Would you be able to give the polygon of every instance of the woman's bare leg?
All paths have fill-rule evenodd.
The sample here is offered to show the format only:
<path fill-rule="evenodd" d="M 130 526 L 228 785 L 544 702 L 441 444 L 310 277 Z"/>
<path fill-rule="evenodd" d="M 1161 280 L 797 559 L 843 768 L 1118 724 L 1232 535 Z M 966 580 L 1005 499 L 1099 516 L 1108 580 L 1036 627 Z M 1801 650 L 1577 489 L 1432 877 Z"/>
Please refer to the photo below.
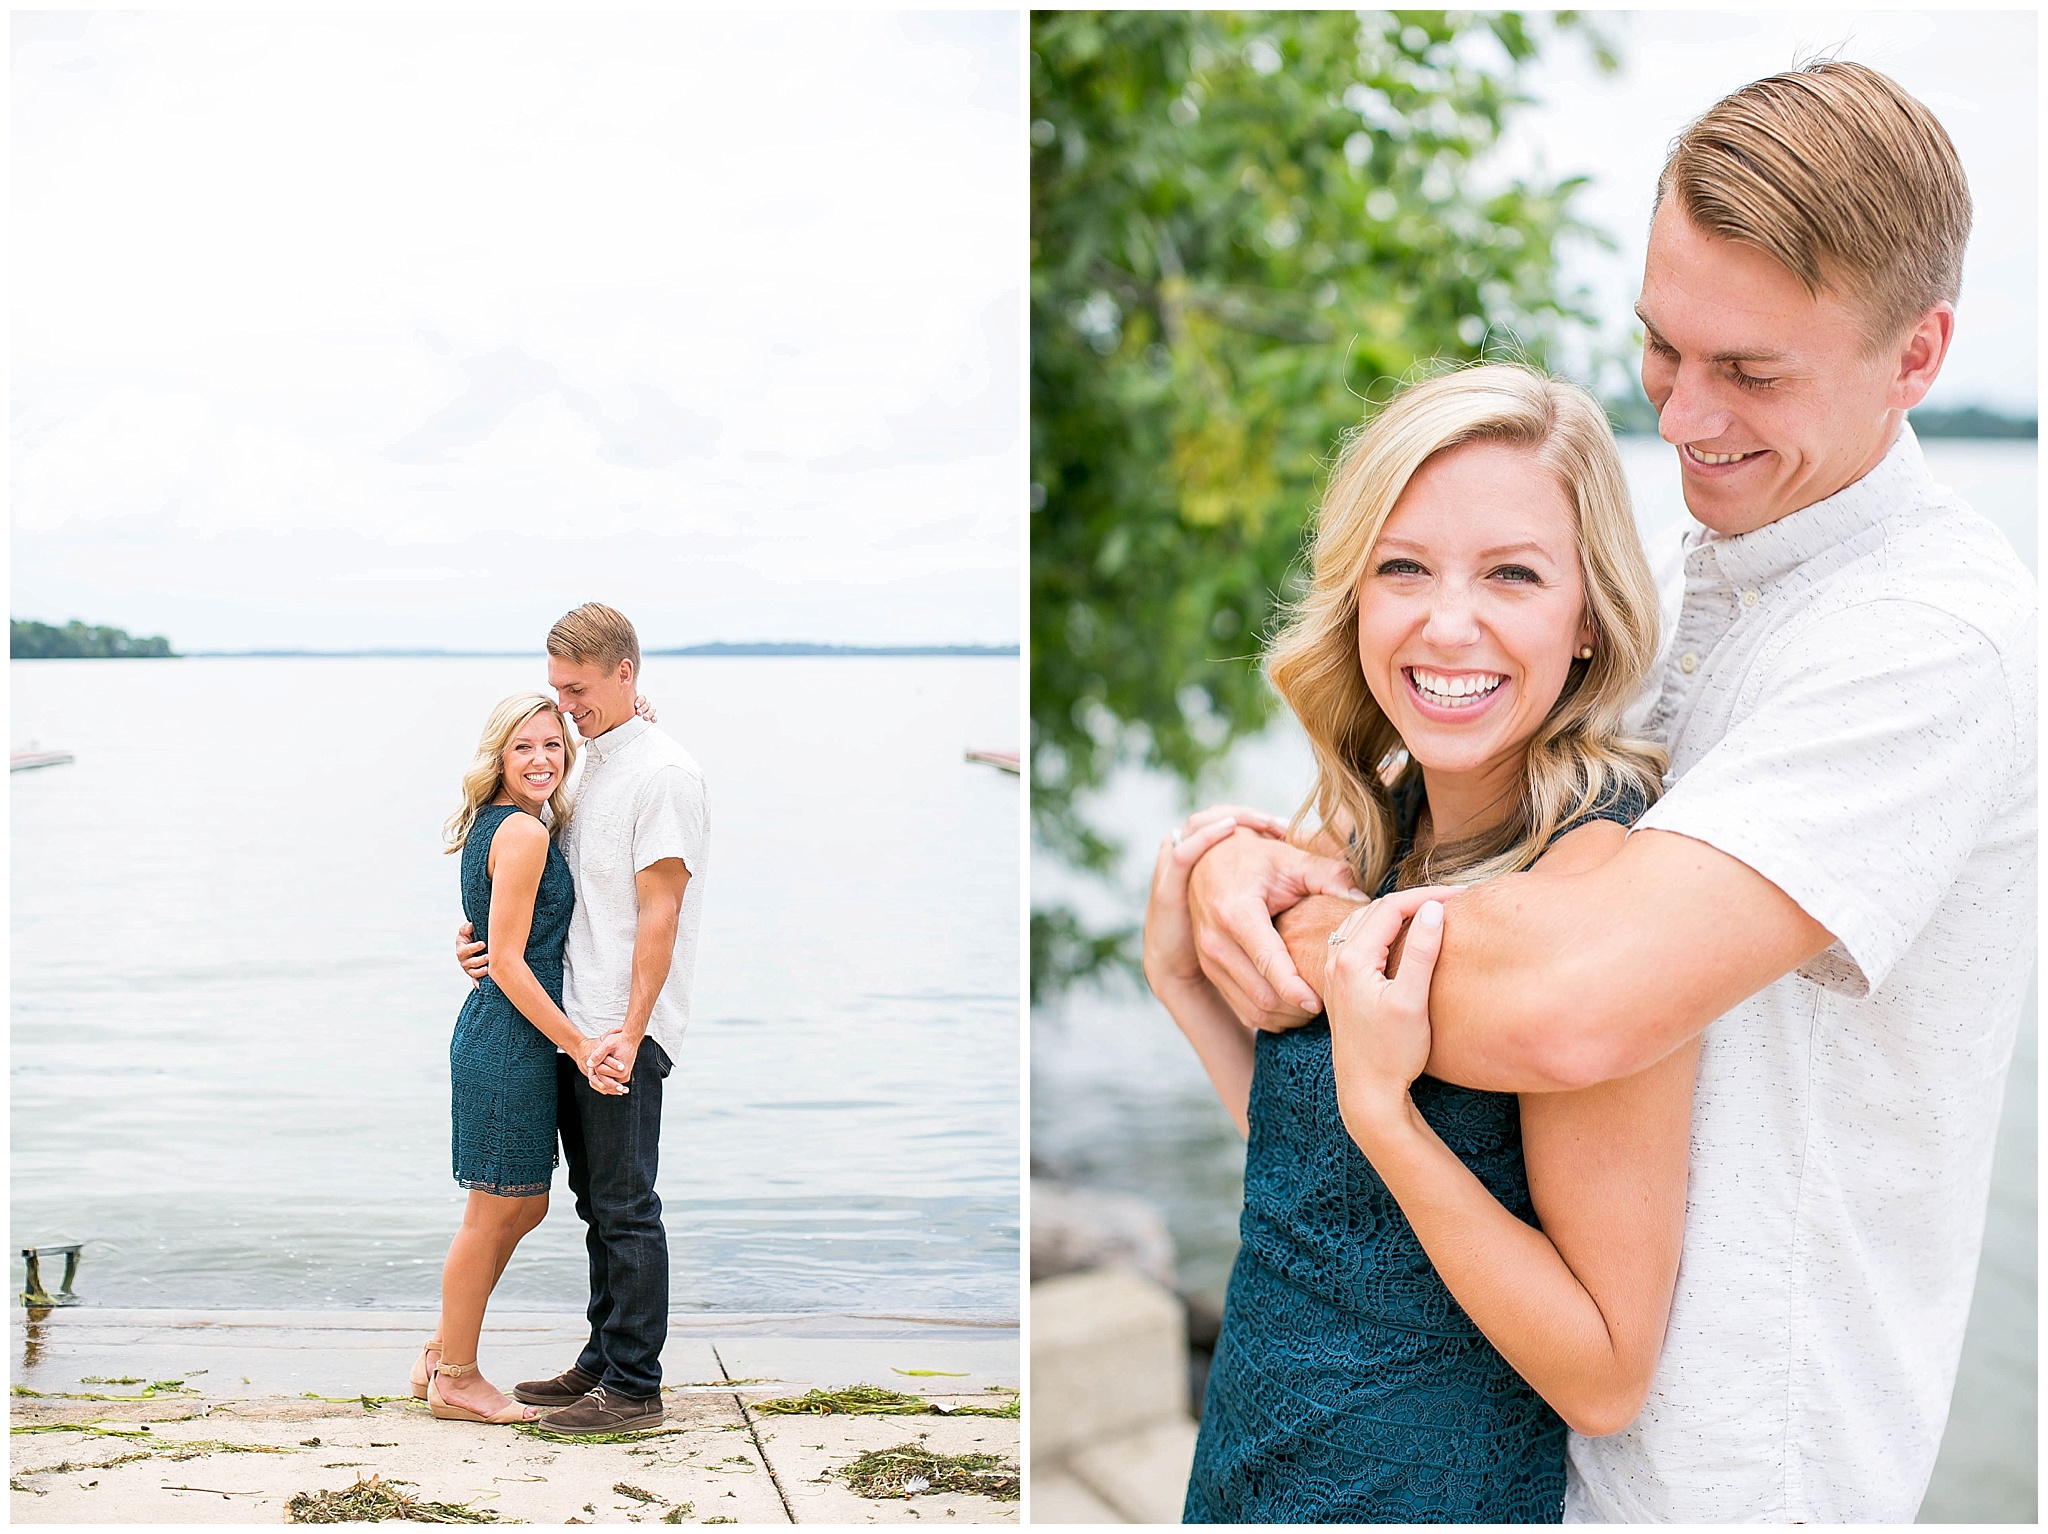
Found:
<path fill-rule="evenodd" d="M 517 1200 L 526 1218 L 513 1235 L 511 1242 L 505 1246 L 498 1258 L 492 1286 L 494 1291 L 496 1282 L 500 1280 L 519 1242 L 542 1222 L 547 1212 L 549 1196 L 543 1194 Z"/>
<path fill-rule="evenodd" d="M 444 1264 L 441 1319 L 442 1359 L 452 1364 L 476 1360 L 481 1327 L 488 1299 L 520 1239 L 540 1222 L 546 1211 L 547 1195 L 513 1198 L 472 1190 L 459 1228 Z M 438 1388 L 442 1399 L 488 1415 L 511 1403 L 480 1372 L 455 1378 L 442 1376 Z"/>

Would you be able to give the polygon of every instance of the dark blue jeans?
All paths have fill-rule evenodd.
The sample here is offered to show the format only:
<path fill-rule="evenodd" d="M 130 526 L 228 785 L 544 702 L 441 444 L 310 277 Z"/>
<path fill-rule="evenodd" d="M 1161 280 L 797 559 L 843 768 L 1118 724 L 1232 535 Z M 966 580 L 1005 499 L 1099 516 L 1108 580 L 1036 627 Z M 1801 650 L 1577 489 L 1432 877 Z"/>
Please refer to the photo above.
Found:
<path fill-rule="evenodd" d="M 589 1338 L 575 1366 L 618 1394 L 644 1399 L 660 1394 L 660 1355 L 666 1338 L 669 1269 L 660 1200 L 655 1192 L 663 1081 L 673 1067 L 665 1053 L 651 1037 L 642 1041 L 627 1096 L 597 1094 L 567 1056 L 557 1057 L 557 1121 L 577 1216 L 585 1223 L 590 1285 Z"/>

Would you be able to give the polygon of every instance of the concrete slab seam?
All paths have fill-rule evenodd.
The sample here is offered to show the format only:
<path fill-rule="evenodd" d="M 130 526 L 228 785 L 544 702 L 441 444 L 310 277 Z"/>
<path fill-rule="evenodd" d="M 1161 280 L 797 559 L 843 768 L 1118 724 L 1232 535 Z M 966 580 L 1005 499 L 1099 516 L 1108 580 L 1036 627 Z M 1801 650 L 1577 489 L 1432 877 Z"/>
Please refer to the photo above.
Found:
<path fill-rule="evenodd" d="M 732 1397 L 747 1426 L 748 1431 L 789 1521 L 793 1526 L 798 1520 L 780 1480 L 779 1474 L 761 1438 L 755 1418 L 736 1388 Z M 735 1379 L 714 1340 L 710 1345 L 713 1356 L 726 1380 L 730 1382 Z"/>

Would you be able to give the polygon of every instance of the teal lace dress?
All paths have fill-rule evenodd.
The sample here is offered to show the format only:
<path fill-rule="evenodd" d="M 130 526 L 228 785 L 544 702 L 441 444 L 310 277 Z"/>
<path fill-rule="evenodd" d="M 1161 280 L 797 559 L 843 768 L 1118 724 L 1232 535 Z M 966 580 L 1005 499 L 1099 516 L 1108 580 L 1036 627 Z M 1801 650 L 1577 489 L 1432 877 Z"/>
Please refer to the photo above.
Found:
<path fill-rule="evenodd" d="M 556 1046 L 519 1012 L 488 976 L 474 988 L 458 1016 L 450 1048 L 453 1171 L 460 1186 L 513 1198 L 548 1192 L 556 1162 Z M 524 958 L 536 978 L 559 1007 L 562 1001 L 563 951 L 574 903 L 574 883 L 562 853 L 551 841 L 538 890 Z M 464 913 L 478 936 L 488 934 L 492 894 L 486 863 L 491 842 L 507 816 L 523 812 L 512 806 L 482 808 L 461 852 L 461 890 Z"/>
<path fill-rule="evenodd" d="M 1290 1032 L 1257 1036 L 1241 1240 L 1207 1388 L 1184 1522 L 1560 1522 L 1564 1492 L 1564 1423 L 1479 1332 L 1439 1278 L 1399 1205 L 1345 1131 L 1337 1105 L 1326 1018 Z M 1423 1076 L 1412 1086 L 1413 1101 L 1429 1124 L 1502 1204 L 1531 1225 L 1538 1223 L 1529 1197 L 1516 1096 L 1469 1090 Z M 1631 823 L 1645 806 L 1632 792 L 1586 816 Z M 1422 806 L 1419 785 L 1396 801 L 1408 837 Z"/>

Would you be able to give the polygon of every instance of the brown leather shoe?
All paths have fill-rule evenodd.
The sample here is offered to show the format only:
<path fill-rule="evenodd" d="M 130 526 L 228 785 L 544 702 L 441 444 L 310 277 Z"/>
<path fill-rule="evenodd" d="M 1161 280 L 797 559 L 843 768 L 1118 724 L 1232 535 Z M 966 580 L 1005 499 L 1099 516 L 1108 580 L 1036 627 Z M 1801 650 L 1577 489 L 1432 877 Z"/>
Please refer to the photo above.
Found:
<path fill-rule="evenodd" d="M 590 1391 L 574 1404 L 540 1418 L 537 1425 L 551 1432 L 576 1435 L 623 1433 L 656 1426 L 665 1419 L 660 1397 L 634 1398 L 611 1391 L 600 1385 Z"/>
<path fill-rule="evenodd" d="M 572 1405 L 598 1385 L 597 1379 L 573 1366 L 568 1370 L 552 1378 L 519 1383 L 511 1393 L 516 1400 L 534 1405 L 556 1407 Z"/>

